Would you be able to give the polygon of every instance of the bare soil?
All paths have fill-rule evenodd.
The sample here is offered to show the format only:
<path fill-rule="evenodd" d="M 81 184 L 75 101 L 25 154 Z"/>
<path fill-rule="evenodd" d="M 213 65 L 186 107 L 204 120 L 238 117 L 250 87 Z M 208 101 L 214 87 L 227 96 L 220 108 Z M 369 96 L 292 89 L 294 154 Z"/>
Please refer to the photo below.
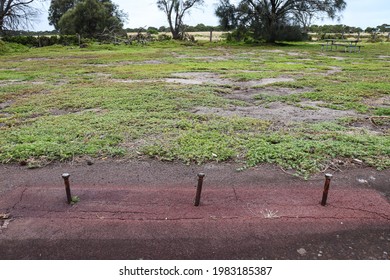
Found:
<path fill-rule="evenodd" d="M 290 105 L 280 102 L 273 102 L 265 105 L 247 106 L 230 106 L 227 108 L 221 108 L 199 107 L 195 108 L 194 112 L 201 115 L 208 114 L 213 114 L 226 117 L 237 116 L 244 117 L 248 117 L 275 121 L 287 124 L 293 122 L 301 122 L 305 121 L 310 122 L 333 120 L 343 117 L 355 117 L 359 115 L 355 112 L 350 110 L 346 111 L 335 110 L 318 106 L 319 104 L 315 102 L 301 102 L 297 103 L 300 107 Z M 305 109 L 305 106 L 310 106 L 312 109 Z"/>
<path fill-rule="evenodd" d="M 177 83 L 191 85 L 209 84 L 220 85 L 228 85 L 245 88 L 251 87 L 262 86 L 280 82 L 291 82 L 296 81 L 292 78 L 288 77 L 270 78 L 257 80 L 245 81 L 234 81 L 230 79 L 222 78 L 220 74 L 208 72 L 186 72 L 182 73 L 175 73 L 173 78 L 164 79 L 167 83 Z"/>
<path fill-rule="evenodd" d="M 187 72 L 183 73 L 175 73 L 173 78 L 167 78 L 164 82 L 171 83 L 177 83 L 191 85 L 209 84 L 234 86 L 240 88 L 229 94 L 219 94 L 223 97 L 229 99 L 234 99 L 247 102 L 249 106 L 243 106 L 231 105 L 227 108 L 198 107 L 191 111 L 200 115 L 213 114 L 226 117 L 234 116 L 255 118 L 276 121 L 283 123 L 298 122 L 302 122 L 306 121 L 311 122 L 335 120 L 344 117 L 365 117 L 351 110 L 343 111 L 323 107 L 324 103 L 306 101 L 297 103 L 296 105 L 290 105 L 280 102 L 273 102 L 265 104 L 261 104 L 256 100 L 258 95 L 279 96 L 298 94 L 310 91 L 308 88 L 302 89 L 293 89 L 278 87 L 256 88 L 260 86 L 269 85 L 280 82 L 291 82 L 295 80 L 290 77 L 271 78 L 248 81 L 234 81 L 230 79 L 222 78 L 218 73 L 204 72 Z M 339 67 L 333 67 L 324 75 L 332 75 L 342 71 Z"/>

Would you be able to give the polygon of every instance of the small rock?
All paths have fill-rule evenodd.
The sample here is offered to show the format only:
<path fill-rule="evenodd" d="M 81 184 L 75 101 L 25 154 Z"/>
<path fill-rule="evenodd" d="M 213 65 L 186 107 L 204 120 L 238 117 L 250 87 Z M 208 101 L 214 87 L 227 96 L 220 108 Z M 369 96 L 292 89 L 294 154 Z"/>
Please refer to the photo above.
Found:
<path fill-rule="evenodd" d="M 365 184 L 363 183 L 368 183 L 368 181 L 364 179 L 358 179 L 357 181 L 360 183 Z"/>
<path fill-rule="evenodd" d="M 87 165 L 89 165 L 89 166 L 94 164 L 92 160 L 87 160 Z"/>
<path fill-rule="evenodd" d="M 10 214 L 8 213 L 0 213 L 0 219 L 5 219 L 3 220 L 8 219 L 10 218 Z"/>
<path fill-rule="evenodd" d="M 301 248 L 296 251 L 302 256 L 306 255 L 307 253 L 307 251 L 303 248 Z"/>

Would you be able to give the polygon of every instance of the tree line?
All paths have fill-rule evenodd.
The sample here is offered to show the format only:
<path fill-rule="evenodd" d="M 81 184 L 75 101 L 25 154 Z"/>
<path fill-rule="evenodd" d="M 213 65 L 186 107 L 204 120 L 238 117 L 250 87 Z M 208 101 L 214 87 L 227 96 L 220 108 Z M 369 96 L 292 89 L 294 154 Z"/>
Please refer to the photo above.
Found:
<path fill-rule="evenodd" d="M 311 25 L 308 30 L 312 33 L 363 33 L 361 32 L 370 33 L 377 32 L 386 33 L 390 32 L 390 24 L 383 24 L 376 27 L 367 27 L 363 29 L 359 27 L 355 27 L 339 24 L 335 25 Z"/>
<path fill-rule="evenodd" d="M 201 7 L 205 0 L 156 0 L 155 4 L 166 16 L 168 26 L 150 27 L 146 30 L 150 33 L 170 32 L 173 39 L 183 39 L 186 32 L 205 31 L 231 31 L 230 40 L 244 40 L 265 41 L 271 43 L 281 40 L 302 40 L 307 32 L 326 33 L 337 32 L 341 33 L 348 32 L 360 32 L 364 30 L 343 25 L 327 26 L 311 25 L 315 19 L 327 17 L 334 19 L 339 18 L 347 3 L 343 0 L 242 0 L 235 4 L 228 0 L 219 0 L 215 13 L 219 20 L 220 25 L 216 27 L 206 26 L 202 24 L 192 27 L 185 24 L 185 17 L 192 9 Z M 118 5 L 109 0 L 50 0 L 48 23 L 54 27 L 56 34 L 81 36 L 85 38 L 97 38 L 103 36 L 118 36 L 123 35 L 127 32 L 137 32 L 141 29 L 130 29 L 124 30 L 124 24 L 128 16 Z M 28 26 L 32 19 L 37 15 L 38 11 L 34 4 L 42 0 L 0 0 L 0 32 L 4 33 Z M 389 27 L 385 24 L 374 29 L 366 30 L 371 31 L 378 29 L 383 32 L 388 32 Z"/>

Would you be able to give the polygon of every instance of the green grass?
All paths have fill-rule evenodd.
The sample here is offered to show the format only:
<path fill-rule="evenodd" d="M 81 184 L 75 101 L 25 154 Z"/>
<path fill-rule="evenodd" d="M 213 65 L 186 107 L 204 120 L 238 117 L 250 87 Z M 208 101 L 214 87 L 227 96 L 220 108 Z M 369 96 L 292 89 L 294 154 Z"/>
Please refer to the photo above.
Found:
<path fill-rule="evenodd" d="M 71 48 L 58 46 L 36 49 L 30 49 L 2 43 L 0 53 L 0 154 L 1 163 L 32 162 L 39 166 L 51 161 L 66 161 L 81 156 L 100 158 L 111 157 L 151 157 L 163 160 L 179 160 L 186 163 L 236 161 L 245 166 L 253 166 L 264 163 L 273 163 L 305 177 L 329 167 L 333 160 L 358 158 L 368 165 L 381 169 L 390 168 L 389 118 L 382 118 L 373 124 L 367 121 L 367 116 L 389 116 L 389 104 L 379 100 L 387 100 L 390 93 L 390 63 L 378 56 L 389 56 L 389 44 L 368 44 L 361 53 L 321 52 L 318 44 L 299 43 L 282 46 L 231 46 L 224 44 L 208 44 L 188 46 L 172 41 L 171 43 L 155 43 L 148 46 L 124 46 L 92 45 L 86 49 Z M 357 115 L 354 121 L 335 118 L 331 121 L 290 123 L 242 116 L 225 116 L 197 113 L 199 108 L 219 108 L 224 111 L 236 106 L 268 106 L 274 102 L 282 102 L 314 113 L 319 109 L 310 105 L 301 105 L 302 100 L 320 102 L 318 106 L 341 110 L 353 110 Z M 230 79 L 232 84 L 220 85 L 209 82 L 193 85 L 167 83 L 164 79 L 181 72 L 211 72 L 223 79 Z M 258 91 L 251 105 L 246 101 L 228 98 L 235 91 L 247 92 L 239 83 L 277 77 L 293 78 L 294 82 L 284 82 L 251 88 Z M 306 89 L 301 93 L 275 96 L 260 92 L 277 88 Z M 360 130 L 353 124 L 365 121 L 365 125 Z"/>

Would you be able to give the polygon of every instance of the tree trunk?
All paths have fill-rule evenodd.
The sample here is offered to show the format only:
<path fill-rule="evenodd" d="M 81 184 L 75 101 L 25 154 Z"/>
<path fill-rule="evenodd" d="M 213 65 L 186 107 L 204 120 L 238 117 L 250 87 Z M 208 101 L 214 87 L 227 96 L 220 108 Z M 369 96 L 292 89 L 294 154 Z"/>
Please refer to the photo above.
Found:
<path fill-rule="evenodd" d="M 177 26 L 173 26 L 172 20 L 171 16 L 172 16 L 171 12 L 169 15 L 168 13 L 168 20 L 169 26 L 172 36 L 173 39 L 176 40 L 180 40 L 181 38 L 179 28 Z"/>
<path fill-rule="evenodd" d="M 181 36 L 180 32 L 178 28 L 173 28 L 171 29 L 172 37 L 174 40 L 180 40 L 182 39 Z"/>
<path fill-rule="evenodd" d="M 275 20 L 273 16 L 270 16 L 272 17 L 268 19 L 268 23 L 267 32 L 268 33 L 266 37 L 267 39 L 266 38 L 267 43 L 275 43 L 277 38 L 277 25 Z"/>
<path fill-rule="evenodd" d="M 277 27 L 278 17 L 276 13 L 277 11 L 276 3 L 272 1 L 270 2 L 271 6 L 266 17 L 267 17 L 266 20 L 268 26 L 266 31 L 268 34 L 266 35 L 266 39 L 267 43 L 275 43 L 277 38 Z"/>

